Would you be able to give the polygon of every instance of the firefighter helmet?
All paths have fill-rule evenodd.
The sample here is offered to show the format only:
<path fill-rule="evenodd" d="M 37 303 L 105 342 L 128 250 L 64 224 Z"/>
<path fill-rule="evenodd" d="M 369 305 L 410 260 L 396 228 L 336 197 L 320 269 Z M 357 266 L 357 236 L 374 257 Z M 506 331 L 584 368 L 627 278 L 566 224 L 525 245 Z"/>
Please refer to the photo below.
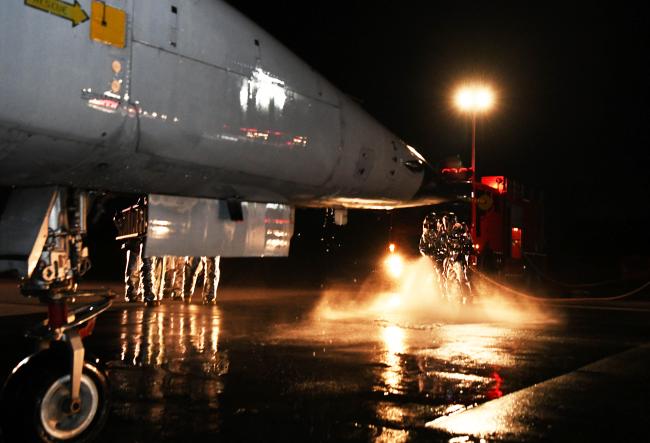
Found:
<path fill-rule="evenodd" d="M 425 216 L 423 223 L 423 230 L 430 230 L 435 229 L 436 225 L 437 216 L 435 212 L 431 212 Z"/>

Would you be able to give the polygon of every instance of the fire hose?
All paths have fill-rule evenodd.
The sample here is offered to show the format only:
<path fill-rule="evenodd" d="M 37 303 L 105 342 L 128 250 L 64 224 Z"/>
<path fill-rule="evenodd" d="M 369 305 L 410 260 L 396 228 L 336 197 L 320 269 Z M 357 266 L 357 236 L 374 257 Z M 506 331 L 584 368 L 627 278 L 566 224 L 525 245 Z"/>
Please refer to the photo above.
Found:
<path fill-rule="evenodd" d="M 523 255 L 527 262 L 535 272 L 543 278 L 547 280 L 552 283 L 565 287 L 570 288 L 583 288 L 603 286 L 610 284 L 620 282 L 617 280 L 613 280 L 613 279 L 587 283 L 568 283 L 557 280 L 549 276 L 541 270 L 535 262 L 531 259 L 527 253 L 524 253 Z"/>
<path fill-rule="evenodd" d="M 497 287 L 513 294 L 524 298 L 542 301 L 571 302 L 609 301 L 620 300 L 631 296 L 640 292 L 650 286 L 650 281 L 649 281 L 638 287 L 632 290 L 616 296 L 608 297 L 583 297 L 579 298 L 561 297 L 556 298 L 554 297 L 544 297 L 528 294 L 509 287 L 500 283 L 474 268 L 470 268 L 474 274 L 478 275 L 480 278 Z"/>

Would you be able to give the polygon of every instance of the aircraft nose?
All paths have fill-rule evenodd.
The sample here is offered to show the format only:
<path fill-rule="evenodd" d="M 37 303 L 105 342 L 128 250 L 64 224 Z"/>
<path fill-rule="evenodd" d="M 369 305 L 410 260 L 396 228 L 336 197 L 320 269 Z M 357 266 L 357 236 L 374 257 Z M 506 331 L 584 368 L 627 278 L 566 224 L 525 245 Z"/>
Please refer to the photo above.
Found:
<path fill-rule="evenodd" d="M 424 176 L 420 187 L 414 197 L 416 201 L 426 202 L 431 201 L 431 204 L 439 203 L 444 201 L 463 200 L 471 198 L 471 194 L 472 188 L 471 181 L 464 177 L 457 176 L 452 174 L 443 174 L 437 171 L 429 165 L 425 165 Z"/>

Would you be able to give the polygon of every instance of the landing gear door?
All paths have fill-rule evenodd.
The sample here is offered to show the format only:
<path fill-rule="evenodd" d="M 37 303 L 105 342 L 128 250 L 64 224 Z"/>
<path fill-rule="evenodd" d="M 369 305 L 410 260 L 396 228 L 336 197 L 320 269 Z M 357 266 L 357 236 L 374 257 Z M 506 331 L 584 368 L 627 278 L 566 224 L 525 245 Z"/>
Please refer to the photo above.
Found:
<path fill-rule="evenodd" d="M 0 271 L 17 270 L 21 276 L 29 277 L 35 269 L 48 236 L 48 222 L 51 211 L 57 197 L 57 190 L 54 186 L 49 188 L 20 188 L 12 191 L 0 221 Z"/>

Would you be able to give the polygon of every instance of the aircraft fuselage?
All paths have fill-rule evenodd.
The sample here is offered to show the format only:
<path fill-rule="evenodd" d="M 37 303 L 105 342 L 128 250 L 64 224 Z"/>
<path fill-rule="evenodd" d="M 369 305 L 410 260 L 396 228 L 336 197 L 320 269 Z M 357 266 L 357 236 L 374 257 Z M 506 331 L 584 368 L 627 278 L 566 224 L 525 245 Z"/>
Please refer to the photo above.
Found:
<path fill-rule="evenodd" d="M 357 207 L 390 207 L 407 205 L 423 183 L 424 173 L 403 163 L 419 159 L 409 147 L 268 34 L 225 3 L 215 0 L 162 2 L 158 0 L 107 0 L 108 16 L 95 1 L 81 0 L 79 5 L 91 18 L 72 27 L 71 21 L 20 2 L 6 2 L 0 20 L 0 186 L 28 186 L 53 184 L 118 192 L 149 193 L 307 205 Z M 126 18 L 123 30 L 116 24 L 115 11 Z M 96 30 L 109 32 L 98 40 Z"/>

